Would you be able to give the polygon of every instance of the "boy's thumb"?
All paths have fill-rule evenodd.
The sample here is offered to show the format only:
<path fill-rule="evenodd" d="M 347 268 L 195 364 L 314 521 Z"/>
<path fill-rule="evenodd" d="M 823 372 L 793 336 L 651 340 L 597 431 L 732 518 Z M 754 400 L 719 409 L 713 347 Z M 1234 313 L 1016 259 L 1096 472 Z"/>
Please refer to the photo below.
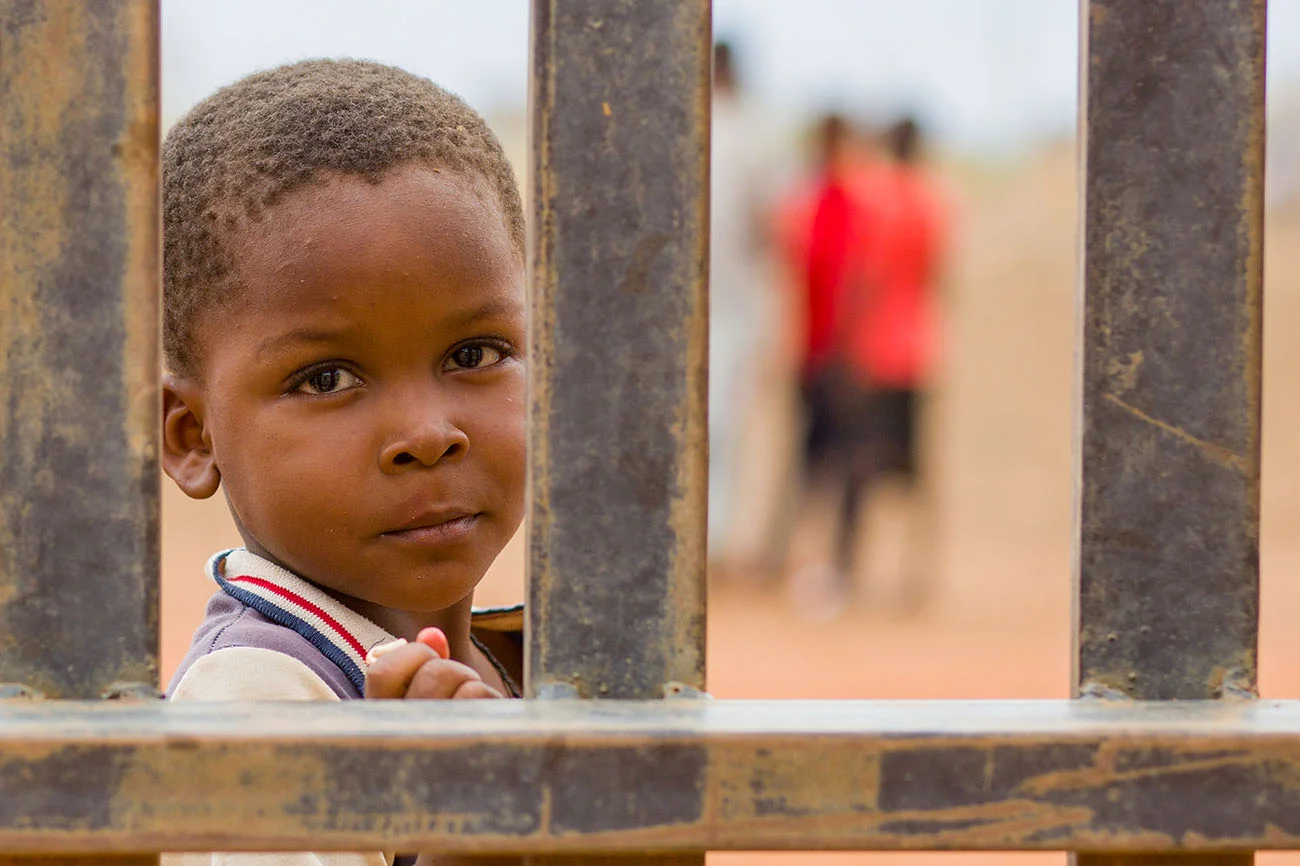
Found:
<path fill-rule="evenodd" d="M 442 630 L 435 627 L 428 627 L 421 630 L 417 636 L 417 642 L 424 644 L 433 650 L 443 659 L 450 658 L 449 642 Z"/>

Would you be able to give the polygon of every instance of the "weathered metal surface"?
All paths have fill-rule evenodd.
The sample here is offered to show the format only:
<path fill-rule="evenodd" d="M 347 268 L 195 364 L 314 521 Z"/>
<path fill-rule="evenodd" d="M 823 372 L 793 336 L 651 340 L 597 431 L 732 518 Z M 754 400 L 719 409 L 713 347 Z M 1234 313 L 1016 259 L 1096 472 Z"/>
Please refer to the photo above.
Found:
<path fill-rule="evenodd" d="M 639 699 L 660 698 L 667 682 L 703 687 L 705 583 L 708 141 L 711 47 L 709 0 L 649 4 L 630 0 L 534 0 L 532 30 L 532 283 L 528 676 L 530 694 Z"/>
<path fill-rule="evenodd" d="M 75 0 L 8 0 L 0 5 L 0 681 L 28 685 L 51 697 L 93 698 L 114 683 L 156 683 L 157 674 L 158 493 L 157 489 L 159 232 L 158 225 L 158 12 L 156 0 L 92 3 Z"/>
<path fill-rule="evenodd" d="M 1083 405 L 1079 540 L 1079 688 L 1095 685 L 1141 699 L 1215 698 L 1227 690 L 1250 695 L 1255 689 L 1258 592 L 1259 445 L 1261 350 L 1264 0 L 1157 0 L 1140 3 L 1094 0 L 1088 4 L 1085 247 L 1083 317 Z"/>
<path fill-rule="evenodd" d="M 1085 248 L 1082 308 L 1083 370 L 1077 578 L 1078 653 L 1075 683 L 1081 694 L 1156 700 L 1253 697 L 1256 693 L 1262 294 L 1265 0 L 1152 0 L 1140 3 L 1084 0 Z M 1217 792 L 1207 787 L 1189 807 L 1205 822 L 1197 831 L 1214 833 Z M 1086 866 L 1164 862 L 1104 855 L 1080 855 Z M 1182 860 L 1178 863 L 1250 863 L 1249 853 L 1221 858 Z M 1178 813 L 1172 804 L 1157 805 L 1166 819 Z"/>
<path fill-rule="evenodd" d="M 531 354 L 528 691 L 532 696 L 645 699 L 704 686 L 707 350 L 708 162 L 712 4 L 707 0 L 651 4 L 627 0 L 534 0 L 532 28 Z M 584 816 L 608 812 L 627 833 L 638 825 L 669 826 L 698 817 L 704 792 L 703 754 L 689 749 L 670 759 L 652 748 L 583 757 L 574 778 L 551 790 L 550 804 L 575 803 Z M 665 866 L 702 866 L 703 855 L 686 854 L 599 861 Z M 667 767 L 674 783 L 649 798 L 638 794 L 648 778 L 661 777 Z M 533 858 L 535 866 L 568 866 L 593 860 Z M 633 845 L 642 854 L 654 845 Z"/>
<path fill-rule="evenodd" d="M 63 854 L 59 855 L 25 855 L 9 856 L 0 854 L 0 866 L 102 866 L 106 863 L 116 866 L 127 866 L 137 861 L 123 856 L 108 858 L 95 854 L 89 854 L 81 856 Z M 140 865 L 158 862 L 157 855 L 141 855 L 138 859 Z"/>
<path fill-rule="evenodd" d="M 158 10 L 156 0 L 88 4 L 72 0 L 8 0 L 0 5 L 0 681 L 50 697 L 91 698 L 112 690 L 140 692 L 157 681 L 158 503 L 157 487 L 159 230 L 158 225 Z M 123 866 L 157 864 L 157 856 L 96 857 L 83 859 L 0 858 L 0 864 L 105 862 Z M 29 804 L 39 813 L 42 804 L 20 791 L 4 795 L 10 811 L 20 820 Z"/>
<path fill-rule="evenodd" d="M 530 701 L 304 705 L 175 704 L 14 704 L 0 707 L 0 850 L 31 852 L 212 849 L 366 849 L 577 854 L 762 848 L 1031 849 L 1091 848 L 1160 852 L 1300 847 L 1300 703 L 976 702 L 598 702 Z"/>
<path fill-rule="evenodd" d="M 1085 859 L 1088 866 L 1143 866 L 1237 866 L 1252 859 L 1250 854 L 1232 853 L 1221 854 L 1199 853 L 1194 855 L 1176 854 L 1154 854 L 1134 855 L 1112 854 L 1088 854 Z"/>

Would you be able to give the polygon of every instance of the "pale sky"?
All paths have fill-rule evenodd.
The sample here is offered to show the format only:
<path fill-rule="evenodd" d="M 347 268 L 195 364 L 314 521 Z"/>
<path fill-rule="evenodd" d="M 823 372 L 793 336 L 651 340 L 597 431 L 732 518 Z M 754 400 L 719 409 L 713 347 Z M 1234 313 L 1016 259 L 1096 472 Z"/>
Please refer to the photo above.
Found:
<path fill-rule="evenodd" d="M 1078 0 L 715 0 L 715 32 L 736 41 L 755 94 L 783 116 L 792 117 L 832 107 L 869 117 L 906 109 L 918 112 L 949 147 L 986 152 L 1013 151 L 1042 136 L 1069 134 L 1075 119 Z M 313 56 L 361 56 L 401 66 L 445 85 L 488 115 L 521 108 L 527 90 L 528 0 L 162 0 L 164 115 L 172 120 L 207 93 L 255 69 Z M 1285 95 L 1300 91 L 1300 0 L 1270 0 L 1270 93 Z"/>

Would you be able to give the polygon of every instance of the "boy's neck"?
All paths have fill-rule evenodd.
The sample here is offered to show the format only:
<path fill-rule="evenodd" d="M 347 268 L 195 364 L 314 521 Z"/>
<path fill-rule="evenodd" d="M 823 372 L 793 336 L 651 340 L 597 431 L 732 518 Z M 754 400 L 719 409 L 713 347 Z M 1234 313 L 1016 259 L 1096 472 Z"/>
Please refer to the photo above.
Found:
<path fill-rule="evenodd" d="M 449 608 L 431 612 L 415 612 L 396 610 L 337 593 L 325 587 L 318 585 L 320 589 L 353 611 L 370 620 L 393 636 L 414 641 L 422 628 L 435 627 L 443 631 L 448 640 L 452 658 L 465 663 L 476 656 L 470 636 L 472 604 L 472 596 L 467 597 Z"/>

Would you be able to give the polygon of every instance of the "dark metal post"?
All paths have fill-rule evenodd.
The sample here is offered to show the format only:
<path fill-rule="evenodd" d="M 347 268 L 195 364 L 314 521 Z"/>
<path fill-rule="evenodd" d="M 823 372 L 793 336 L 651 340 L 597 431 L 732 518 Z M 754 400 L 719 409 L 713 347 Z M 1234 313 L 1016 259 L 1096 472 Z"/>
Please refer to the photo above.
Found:
<path fill-rule="evenodd" d="M 532 209 L 531 270 L 529 593 L 528 679 L 530 696 L 649 699 L 704 686 L 707 346 L 708 158 L 710 104 L 711 12 L 709 0 L 649 4 L 627 0 L 534 0 L 532 28 Z M 704 758 L 662 766 L 647 752 L 595 756 L 589 779 L 609 779 L 608 798 L 586 791 L 552 791 L 551 821 L 648 827 L 697 820 L 703 803 Z M 635 790 L 637 773 L 676 773 L 696 795 L 672 803 L 641 801 Z"/>
<path fill-rule="evenodd" d="M 58 698 L 92 698 L 153 687 L 157 681 L 158 505 L 157 489 L 159 228 L 158 199 L 158 0 L 88 3 L 77 0 L 8 0 L 0 6 L 0 681 Z"/>
<path fill-rule="evenodd" d="M 1078 465 L 1077 642 L 1076 686 L 1082 696 L 1148 700 L 1249 699 L 1256 695 L 1262 293 L 1265 0 L 1083 0 L 1082 77 L 1086 155 L 1082 319 L 1082 414 Z M 1081 864 L 1154 863 L 1164 859 L 1081 854 Z M 1252 854 L 1178 858 L 1179 863 L 1250 863 Z"/>

